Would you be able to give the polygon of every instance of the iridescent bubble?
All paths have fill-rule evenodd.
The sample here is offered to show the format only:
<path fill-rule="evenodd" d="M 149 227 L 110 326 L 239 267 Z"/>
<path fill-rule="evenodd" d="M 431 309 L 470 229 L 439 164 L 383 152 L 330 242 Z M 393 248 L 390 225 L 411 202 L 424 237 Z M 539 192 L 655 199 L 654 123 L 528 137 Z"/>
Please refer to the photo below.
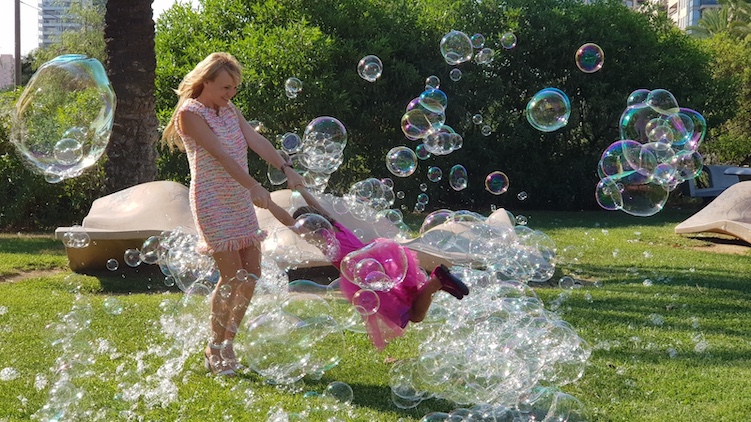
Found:
<path fill-rule="evenodd" d="M 623 201 L 620 191 L 621 191 L 621 187 L 616 182 L 616 181 L 609 177 L 605 177 L 598 182 L 595 192 L 595 198 L 597 202 L 603 209 L 610 210 L 616 210 L 622 207 Z"/>
<path fill-rule="evenodd" d="M 140 258 L 142 262 L 149 264 L 156 264 L 159 259 L 160 236 L 151 236 L 146 239 L 142 245 L 140 253 Z"/>
<path fill-rule="evenodd" d="M 434 131 L 441 129 L 444 125 L 446 117 L 444 110 L 438 111 L 430 110 L 421 104 L 420 96 L 410 101 L 406 107 L 406 111 L 401 123 L 403 132 L 408 139 L 415 140 L 424 138 Z"/>
<path fill-rule="evenodd" d="M 433 128 L 433 126 L 424 111 L 420 109 L 413 109 L 406 112 L 403 116 L 401 122 L 401 127 L 403 132 L 408 139 L 413 140 L 424 138 Z"/>
<path fill-rule="evenodd" d="M 391 149 L 386 156 L 386 166 L 389 171 L 396 176 L 401 177 L 407 177 L 413 174 L 417 167 L 417 156 L 412 150 L 405 146 L 399 146 Z"/>
<path fill-rule="evenodd" d="M 458 82 L 462 77 L 462 71 L 457 68 L 453 68 L 449 73 L 449 78 L 454 82 Z"/>
<path fill-rule="evenodd" d="M 298 134 L 294 133 L 288 132 L 281 136 L 281 146 L 283 151 L 289 154 L 293 154 L 299 152 L 302 148 L 302 140 Z"/>
<path fill-rule="evenodd" d="M 604 53 L 599 45 L 592 43 L 586 43 L 577 50 L 575 54 L 575 61 L 577 66 L 582 72 L 589 73 L 594 73 L 602 68 L 604 61 Z"/>
<path fill-rule="evenodd" d="M 124 253 L 123 261 L 130 267 L 137 267 L 141 262 L 141 252 L 137 249 L 127 249 Z"/>
<path fill-rule="evenodd" d="M 422 192 L 426 192 L 428 188 L 427 184 L 423 183 L 420 183 L 419 188 Z"/>
<path fill-rule="evenodd" d="M 429 201 L 429 196 L 425 193 L 421 193 L 419 194 L 418 194 L 416 202 L 419 204 L 423 205 L 427 205 Z"/>
<path fill-rule="evenodd" d="M 561 128 L 567 124 L 571 112 L 571 108 L 569 99 L 565 93 L 555 88 L 546 88 L 536 93 L 528 103 L 526 109 L 526 117 L 530 124 L 536 129 L 545 132 L 551 132 Z"/>
<path fill-rule="evenodd" d="M 627 107 L 637 104 L 644 103 L 646 100 L 651 90 L 645 89 L 637 89 L 631 93 L 627 99 Z"/>
<path fill-rule="evenodd" d="M 106 268 L 111 271 L 116 271 L 119 267 L 119 263 L 116 259 L 112 258 L 106 262 Z"/>
<path fill-rule="evenodd" d="M 505 32 L 501 37 L 501 41 L 500 39 L 501 46 L 505 49 L 512 49 L 516 46 L 517 42 L 517 38 L 515 34 L 511 32 Z"/>
<path fill-rule="evenodd" d="M 648 105 L 654 110 L 662 114 L 667 115 L 676 113 L 680 111 L 677 100 L 675 98 L 672 93 L 664 89 L 657 89 L 649 92 L 649 93 L 645 102 Z"/>
<path fill-rule="evenodd" d="M 486 136 L 490 136 L 492 133 L 492 129 L 490 125 L 484 125 L 481 127 L 481 131 L 482 135 Z"/>
<path fill-rule="evenodd" d="M 442 178 L 442 171 L 440 168 L 435 166 L 430 166 L 427 172 L 428 181 L 429 180 L 432 182 L 437 182 L 441 180 Z"/>
<path fill-rule="evenodd" d="M 487 48 L 483 48 L 478 52 L 476 53 L 475 58 L 476 63 L 480 65 L 492 63 L 494 56 L 494 50 Z"/>
<path fill-rule="evenodd" d="M 377 56 L 373 55 L 367 55 L 360 60 L 358 64 L 357 70 L 361 78 L 369 82 L 374 82 L 380 78 L 383 69 L 383 65 L 381 61 Z"/>
<path fill-rule="evenodd" d="M 314 119 L 307 125 L 304 131 L 303 139 L 304 143 L 313 142 L 320 139 L 324 144 L 328 144 L 340 151 L 346 146 L 348 134 L 345 127 L 337 118 L 326 116 L 322 116 Z"/>
<path fill-rule="evenodd" d="M 437 155 L 445 155 L 449 154 L 459 147 L 461 146 L 462 140 L 461 136 L 455 133 L 453 129 L 449 126 L 444 124 L 440 129 L 431 131 L 424 139 L 425 148 L 431 153 Z"/>
<path fill-rule="evenodd" d="M 10 139 L 31 170 L 43 175 L 51 183 L 78 176 L 87 168 L 93 165 L 104 154 L 112 129 L 115 105 L 115 95 L 101 63 L 95 59 L 80 55 L 63 55 L 43 64 L 32 77 L 17 102 L 12 114 Z"/>
<path fill-rule="evenodd" d="M 527 199 L 528 197 L 528 195 L 526 191 L 522 191 L 517 194 L 517 196 L 518 200 L 523 201 Z"/>
<path fill-rule="evenodd" d="M 396 197 L 401 200 L 405 198 L 405 193 L 403 191 L 399 191 L 396 193 Z"/>
<path fill-rule="evenodd" d="M 432 89 L 439 89 L 440 85 L 440 79 L 438 76 L 432 75 L 428 77 L 427 76 L 425 83 L 425 90 Z"/>
<path fill-rule="evenodd" d="M 295 96 L 301 92 L 303 88 L 303 84 L 301 80 L 295 77 L 289 77 L 285 82 L 285 92 L 288 94 L 292 94 Z"/>
<path fill-rule="evenodd" d="M 470 39 L 472 44 L 473 48 L 477 49 L 481 49 L 484 47 L 485 41 L 485 36 L 479 33 L 475 33 L 477 34 L 472 35 Z"/>
<path fill-rule="evenodd" d="M 452 188 L 457 191 L 460 191 L 466 188 L 468 183 L 468 176 L 467 171 L 465 167 L 459 164 L 452 166 L 450 171 L 449 178 L 449 183 Z"/>
<path fill-rule="evenodd" d="M 442 91 L 438 89 L 428 89 L 421 94 L 419 98 L 420 105 L 424 107 L 428 110 L 435 113 L 441 113 L 445 111 L 447 104 L 447 98 L 446 94 Z"/>
<path fill-rule="evenodd" d="M 352 303 L 358 313 L 364 316 L 374 315 L 378 310 L 380 306 L 380 299 L 378 295 L 375 291 L 368 289 L 360 289 L 352 296 Z"/>
<path fill-rule="evenodd" d="M 464 32 L 453 30 L 448 33 L 441 39 L 440 46 L 440 51 L 446 62 L 450 65 L 454 65 L 468 61 L 472 58 L 473 51 L 473 47 L 471 39 Z"/>
<path fill-rule="evenodd" d="M 631 215 L 645 217 L 653 215 L 660 211 L 664 207 L 670 192 L 658 183 L 651 182 L 643 184 L 618 184 L 624 188 L 620 191 L 623 203 L 620 209 L 625 212 Z"/>
<path fill-rule="evenodd" d="M 482 115 L 478 113 L 472 116 L 472 121 L 475 125 L 479 125 L 483 123 L 483 119 Z"/>
<path fill-rule="evenodd" d="M 495 195 L 499 195 L 504 193 L 508 190 L 509 184 L 509 180 L 506 174 L 502 172 L 498 171 L 494 171 L 487 175 L 485 179 L 485 186 L 487 191 Z"/>
<path fill-rule="evenodd" d="M 431 157 L 431 153 L 430 152 L 426 147 L 424 143 L 421 143 L 415 148 L 415 152 L 417 156 L 420 160 L 426 160 Z"/>
<path fill-rule="evenodd" d="M 330 397 L 340 402 L 345 403 L 350 403 L 353 399 L 353 390 L 347 383 L 343 382 L 336 381 L 329 384 L 324 391 L 322 395 L 325 397 Z"/>

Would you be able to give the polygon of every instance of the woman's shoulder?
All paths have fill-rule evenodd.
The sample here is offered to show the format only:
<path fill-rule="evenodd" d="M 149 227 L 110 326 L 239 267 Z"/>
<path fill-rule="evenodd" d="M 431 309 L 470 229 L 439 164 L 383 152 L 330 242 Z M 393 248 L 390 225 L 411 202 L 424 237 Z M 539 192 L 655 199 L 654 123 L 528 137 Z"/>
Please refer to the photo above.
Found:
<path fill-rule="evenodd" d="M 180 108 L 181 112 L 187 111 L 203 116 L 207 108 L 202 103 L 192 98 L 187 98 Z"/>

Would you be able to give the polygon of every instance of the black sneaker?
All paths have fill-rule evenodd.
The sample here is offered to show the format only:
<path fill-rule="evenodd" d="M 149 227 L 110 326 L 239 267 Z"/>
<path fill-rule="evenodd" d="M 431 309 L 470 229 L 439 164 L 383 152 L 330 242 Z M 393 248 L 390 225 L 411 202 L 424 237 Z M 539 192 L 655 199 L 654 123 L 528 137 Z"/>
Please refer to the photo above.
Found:
<path fill-rule="evenodd" d="M 441 289 L 447 292 L 456 298 L 461 300 L 464 296 L 469 294 L 469 289 L 462 281 L 450 273 L 449 269 L 443 264 L 435 268 L 432 274 L 441 282 Z"/>

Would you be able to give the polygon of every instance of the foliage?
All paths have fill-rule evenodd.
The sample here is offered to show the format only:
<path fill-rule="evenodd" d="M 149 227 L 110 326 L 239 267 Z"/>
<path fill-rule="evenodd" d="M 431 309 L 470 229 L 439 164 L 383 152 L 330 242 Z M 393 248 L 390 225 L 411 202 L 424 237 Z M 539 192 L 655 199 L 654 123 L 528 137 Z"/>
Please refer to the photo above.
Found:
<path fill-rule="evenodd" d="M 517 205 L 516 192 L 534 192 L 524 204 L 529 207 L 584 208 L 594 207 L 593 191 L 597 180 L 595 169 L 603 149 L 618 138 L 617 124 L 629 93 L 638 88 L 669 89 L 683 106 L 702 110 L 709 84 L 708 57 L 695 42 L 670 25 L 665 15 L 637 14 L 613 0 L 589 5 L 574 0 L 496 1 L 325 1 L 281 0 L 277 1 L 203 0 L 198 12 L 186 6 L 176 6 L 161 17 L 157 27 L 159 109 L 172 106 L 176 100 L 169 92 L 192 66 L 213 50 L 228 50 L 247 65 L 245 82 L 235 101 L 249 117 L 261 120 L 269 130 L 264 134 L 273 140 L 278 133 L 301 131 L 307 121 L 320 115 L 333 115 L 344 123 L 350 134 L 343 166 L 331 177 L 330 188 L 339 194 L 355 181 L 367 177 L 389 177 L 382 160 L 389 148 L 405 144 L 414 148 L 416 143 L 405 140 L 399 125 L 406 104 L 423 91 L 425 78 L 433 73 L 442 79 L 441 88 L 448 94 L 447 123 L 464 136 L 464 147 L 448 156 L 434 157 L 420 166 L 412 178 L 395 180 L 396 189 L 407 192 L 406 206 L 411 207 L 428 165 L 441 166 L 446 174 L 452 165 L 462 163 L 470 173 L 470 185 L 465 191 L 455 192 L 447 187 L 431 189 L 429 208 L 487 209 L 490 204 Z M 449 67 L 438 52 L 439 40 L 450 28 L 485 35 L 487 45 L 497 50 L 491 65 L 461 64 L 463 76 L 459 83 L 448 80 Z M 566 128 L 548 134 L 535 131 L 524 119 L 525 104 L 537 90 L 551 86 L 564 90 L 572 101 L 572 116 Z M 585 42 L 598 42 L 606 53 L 605 68 L 594 74 L 580 73 L 573 64 L 574 51 Z M 384 62 L 383 76 L 373 85 L 361 80 L 354 70 L 358 59 L 367 54 L 377 54 Z M 498 198 L 484 191 L 484 176 L 494 170 L 504 170 L 511 180 L 511 190 Z M 286 100 L 281 84 L 292 75 L 304 81 L 304 94 L 295 101 Z M 512 50 L 503 51 L 498 40 L 510 28 L 514 28 L 520 44 Z M 479 112 L 494 130 L 490 137 L 485 137 L 469 118 Z"/>
<path fill-rule="evenodd" d="M 736 41 L 730 34 L 722 33 L 701 41 L 704 47 L 712 56 L 711 68 L 714 85 L 713 94 L 707 107 L 710 111 L 707 116 L 710 129 L 709 140 L 701 147 L 707 162 L 714 163 L 730 163 L 746 165 L 751 164 L 751 98 L 751 41 Z"/>

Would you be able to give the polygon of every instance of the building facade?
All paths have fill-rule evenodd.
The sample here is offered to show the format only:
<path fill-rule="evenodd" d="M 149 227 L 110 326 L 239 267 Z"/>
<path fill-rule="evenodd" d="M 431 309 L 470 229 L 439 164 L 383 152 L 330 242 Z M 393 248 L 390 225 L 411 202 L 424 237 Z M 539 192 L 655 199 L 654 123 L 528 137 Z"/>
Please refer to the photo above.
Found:
<path fill-rule="evenodd" d="M 15 82 L 15 63 L 14 56 L 10 54 L 0 54 L 0 89 L 6 88 L 9 86 L 13 86 Z"/>
<path fill-rule="evenodd" d="M 79 29 L 79 24 L 73 19 L 69 12 L 72 5 L 77 5 L 83 7 L 91 7 L 93 3 L 92 0 L 39 0 L 38 6 L 39 12 L 39 18 L 38 22 L 39 32 L 39 47 L 46 47 L 60 40 L 61 34 L 65 31 Z"/>
<path fill-rule="evenodd" d="M 681 29 L 685 29 L 692 26 L 696 26 L 705 11 L 713 8 L 717 8 L 721 7 L 716 0 L 665 0 L 668 15 L 676 24 Z"/>

